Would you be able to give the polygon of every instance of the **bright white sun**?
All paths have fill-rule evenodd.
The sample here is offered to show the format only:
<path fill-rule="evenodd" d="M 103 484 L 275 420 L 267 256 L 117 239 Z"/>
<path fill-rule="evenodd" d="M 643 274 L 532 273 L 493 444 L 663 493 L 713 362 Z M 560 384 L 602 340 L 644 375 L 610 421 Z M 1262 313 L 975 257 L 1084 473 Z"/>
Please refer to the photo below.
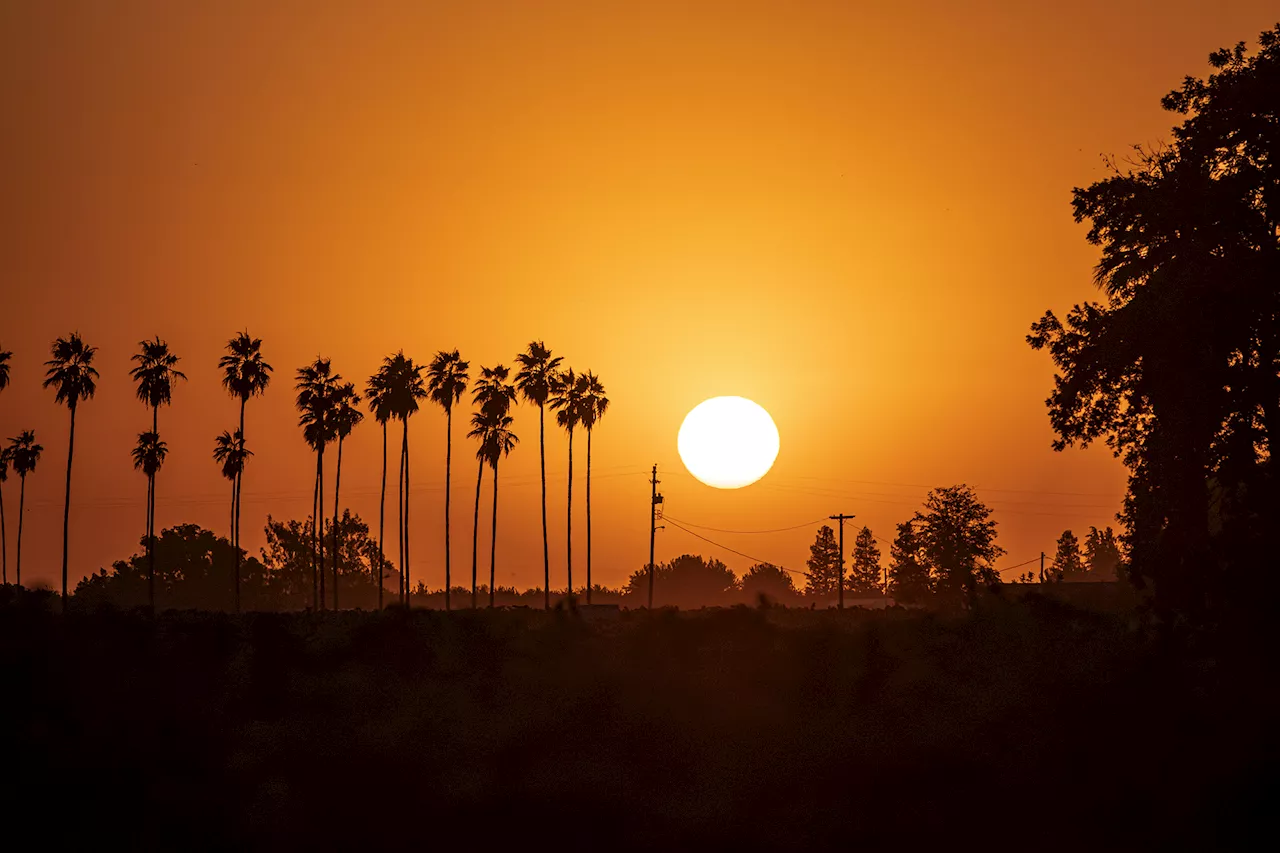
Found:
<path fill-rule="evenodd" d="M 689 412 L 681 425 L 678 436 L 678 452 L 688 471 L 698 480 L 715 488 L 736 489 L 756 482 L 769 471 L 778 454 L 780 443 L 778 430 L 768 412 L 753 401 L 735 396 L 709 398 Z"/>

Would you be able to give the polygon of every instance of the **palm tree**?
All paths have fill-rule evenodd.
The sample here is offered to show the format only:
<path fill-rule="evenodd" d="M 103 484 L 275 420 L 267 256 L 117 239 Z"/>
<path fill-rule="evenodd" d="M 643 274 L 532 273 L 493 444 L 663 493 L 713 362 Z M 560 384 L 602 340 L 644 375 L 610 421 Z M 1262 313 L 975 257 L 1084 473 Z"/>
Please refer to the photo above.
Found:
<path fill-rule="evenodd" d="M 241 332 L 227 342 L 225 355 L 219 359 L 219 367 L 223 372 L 222 385 L 229 393 L 240 400 L 239 427 L 236 433 L 243 443 L 245 432 L 245 411 L 248 398 L 264 394 L 270 381 L 273 368 L 263 358 L 261 352 L 261 339 L 251 338 L 247 332 Z M 240 512 L 244 458 L 242 458 L 233 487 L 234 494 L 231 538 L 235 556 L 236 599 L 238 608 L 241 549 L 240 544 Z"/>
<path fill-rule="evenodd" d="M 383 582 L 385 575 L 385 490 L 387 478 L 388 423 L 394 415 L 390 378 L 385 362 L 383 367 L 368 380 L 365 397 L 371 413 L 382 428 L 382 473 L 380 497 L 379 530 L 378 538 L 379 548 L 378 565 L 376 569 L 376 581 L 378 600 L 378 609 L 381 610 L 383 605 Z"/>
<path fill-rule="evenodd" d="M 0 578 L 7 585 L 7 540 L 4 526 L 5 522 L 3 508 L 2 485 L 7 479 L 9 459 L 0 452 Z M 0 350 L 0 392 L 8 386 L 10 378 L 10 367 L 9 362 L 12 356 L 12 351 Z"/>
<path fill-rule="evenodd" d="M 554 378 L 562 361 L 562 357 L 553 357 L 550 349 L 540 340 L 528 344 L 526 352 L 515 356 L 520 369 L 516 376 L 516 386 L 526 401 L 538 406 L 539 412 L 539 439 L 542 525 L 544 566 L 544 608 L 550 608 L 550 588 L 548 534 L 546 503 L 545 427 L 545 407 L 552 389 Z"/>
<path fill-rule="evenodd" d="M 476 453 L 481 465 L 488 463 L 492 469 L 493 483 L 489 604 L 491 608 L 495 605 L 496 585 L 496 526 L 498 499 L 498 462 L 501 457 L 509 454 L 518 442 L 518 438 L 510 429 L 514 419 L 497 409 L 483 409 L 472 416 L 472 428 L 467 437 L 480 439 L 480 447 Z M 473 608 L 475 583 L 473 578 Z"/>
<path fill-rule="evenodd" d="M 482 437 L 482 433 L 477 431 L 476 418 L 488 415 L 499 418 L 506 415 L 516 395 L 515 386 L 506 383 L 511 371 L 501 364 L 493 368 L 481 368 L 481 375 L 473 389 L 473 401 L 479 408 L 472 418 L 473 430 L 467 434 L 469 438 Z M 483 446 L 477 451 L 478 471 L 473 526 L 472 583 L 472 608 L 477 607 L 478 517 L 484 464 L 487 460 Z"/>
<path fill-rule="evenodd" d="M 26 430 L 10 440 L 10 446 L 7 450 L 14 472 L 20 476 L 20 501 L 19 522 L 16 555 L 16 584 L 21 587 L 21 552 L 25 495 L 25 476 L 35 470 L 43 449 L 41 445 L 35 443 L 34 431 Z"/>
<path fill-rule="evenodd" d="M 339 574 L 340 550 L 339 527 L 340 520 L 339 505 L 340 477 L 341 473 L 343 441 L 362 420 L 364 416 L 357 406 L 361 399 L 353 383 L 347 383 L 335 389 L 331 414 L 333 430 L 337 438 L 337 454 L 334 491 L 333 554 L 333 608 L 336 612 L 339 608 Z"/>
<path fill-rule="evenodd" d="M 332 414 L 336 392 L 341 376 L 332 372 L 330 359 L 318 357 L 314 362 L 296 370 L 296 408 L 300 413 L 299 426 L 303 427 L 304 440 L 316 452 L 317 460 L 315 487 L 316 496 L 312 521 L 313 563 L 313 600 L 317 609 L 325 609 L 325 575 L 321 519 L 323 503 L 323 456 L 325 446 L 336 437 Z M 318 569 L 314 563 L 318 557 Z"/>
<path fill-rule="evenodd" d="M 402 440 L 400 470 L 400 518 L 399 543 L 401 562 L 401 602 L 407 607 L 411 605 L 409 520 L 410 516 L 410 476 L 408 430 L 408 419 L 419 410 L 419 401 L 427 397 L 428 393 L 422 375 L 423 367 L 416 365 L 400 351 L 396 355 L 384 358 L 383 369 L 387 376 L 387 384 L 392 415 L 402 421 Z"/>
<path fill-rule="evenodd" d="M 56 402 L 67 405 L 70 413 L 70 424 L 64 508 L 62 575 L 62 610 L 66 609 L 67 595 L 68 537 L 72 465 L 74 456 L 75 417 L 79 403 L 92 398 L 96 392 L 96 381 L 99 374 L 91 365 L 97 349 L 86 345 L 78 333 L 72 333 L 69 338 L 57 338 L 51 348 L 52 359 L 46 362 L 46 378 L 42 385 L 46 388 L 54 387 L 56 391 Z"/>
<path fill-rule="evenodd" d="M 221 474 L 232 483 L 231 520 L 231 527 L 233 531 L 238 507 L 238 498 L 237 485 L 247 457 L 252 456 L 252 452 L 247 449 L 242 435 L 238 430 L 233 433 L 225 429 L 215 440 L 213 458 L 221 467 Z"/>
<path fill-rule="evenodd" d="M 555 375 L 551 388 L 550 402 L 552 409 L 556 411 L 556 423 L 567 432 L 569 437 L 567 537 L 567 549 L 566 553 L 567 567 L 568 595 L 573 596 L 572 575 L 572 501 L 573 469 L 573 443 L 574 431 L 581 421 L 581 398 L 585 388 L 579 378 L 571 368 Z"/>
<path fill-rule="evenodd" d="M 155 445 L 163 446 L 158 437 L 158 410 L 161 405 L 171 404 L 174 380 L 186 380 L 185 374 L 175 368 L 180 358 L 170 352 L 167 344 L 156 337 L 154 341 L 140 341 L 139 346 L 141 351 L 131 358 L 138 366 L 131 370 L 130 374 L 137 384 L 137 398 L 151 408 L 153 417 L 151 432 L 139 434 L 139 443 L 134 452 L 135 468 L 141 468 L 147 473 L 148 483 L 146 538 L 148 552 L 149 578 L 148 582 L 150 606 L 154 609 L 154 555 L 153 542 L 156 485 L 155 479 L 167 449 L 160 452 L 159 463 L 152 465 L 139 465 L 139 454 L 143 447 L 142 436 L 151 436 L 150 452 L 154 453 Z"/>
<path fill-rule="evenodd" d="M 591 529 L 591 486 L 592 436 L 593 428 L 606 413 L 609 405 L 605 390 L 598 377 L 589 370 L 580 377 L 583 388 L 580 404 L 582 425 L 587 435 L 586 506 L 586 587 L 587 604 L 591 603 L 592 580 L 591 573 L 592 547 Z"/>
<path fill-rule="evenodd" d="M 148 479 L 146 542 L 148 558 L 148 593 L 149 607 L 154 611 L 155 604 L 154 585 L 155 552 L 154 519 L 155 477 L 164 462 L 168 451 L 166 443 L 160 440 L 158 434 L 153 431 L 139 434 L 137 443 L 132 453 L 135 469 L 142 470 Z"/>
<path fill-rule="evenodd" d="M 451 429 L 452 406 L 460 400 L 467 387 L 469 362 L 461 359 L 459 351 L 455 349 L 451 352 L 439 351 L 427 369 L 429 395 L 432 400 L 443 408 L 446 414 L 446 449 L 445 548 L 446 552 L 445 593 L 446 610 L 451 610 L 451 564 L 450 541 L 451 489 Z"/>

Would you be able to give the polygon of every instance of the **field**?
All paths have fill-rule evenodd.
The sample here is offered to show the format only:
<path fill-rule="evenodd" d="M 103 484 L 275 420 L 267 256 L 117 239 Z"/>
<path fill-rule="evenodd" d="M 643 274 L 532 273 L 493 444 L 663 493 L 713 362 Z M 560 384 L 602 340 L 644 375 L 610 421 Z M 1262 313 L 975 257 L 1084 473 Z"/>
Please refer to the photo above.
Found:
<path fill-rule="evenodd" d="M 1184 637 L 1150 634 L 1131 618 L 1090 613 L 1046 600 L 990 601 L 969 614 L 748 609 L 630 612 L 594 621 L 564 610 L 229 615 L 103 611 L 60 617 L 48 598 L 29 595 L 0 609 L 0 716 L 5 810 L 11 821 L 56 845 L 115 842 L 134 849 L 429 847 L 441 843 L 549 849 L 758 849 L 983 847 L 1000 849 L 1235 848 L 1258 831 L 1273 834 L 1267 811 L 1280 766 L 1279 699 L 1273 657 L 1248 636 L 1221 632 Z"/>

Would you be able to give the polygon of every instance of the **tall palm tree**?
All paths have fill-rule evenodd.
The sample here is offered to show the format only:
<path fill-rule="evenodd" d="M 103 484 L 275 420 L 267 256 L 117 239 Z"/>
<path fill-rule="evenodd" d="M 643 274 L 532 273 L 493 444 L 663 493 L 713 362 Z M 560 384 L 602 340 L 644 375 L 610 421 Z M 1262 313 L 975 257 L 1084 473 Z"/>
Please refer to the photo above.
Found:
<path fill-rule="evenodd" d="M 235 518 L 237 517 L 238 501 L 237 484 L 247 458 L 254 454 L 246 448 L 242 434 L 237 430 L 233 432 L 225 429 L 215 440 L 213 458 L 221 467 L 221 474 L 232 483 L 231 520 L 231 529 L 234 530 Z"/>
<path fill-rule="evenodd" d="M 318 357 L 315 361 L 296 371 L 296 408 L 300 413 L 299 426 L 303 427 L 304 440 L 316 453 L 317 460 L 315 488 L 316 498 L 312 520 L 313 564 L 313 600 L 317 609 L 325 609 L 325 574 L 322 530 L 323 484 L 323 456 L 325 446 L 337 437 L 332 415 L 340 375 L 332 372 L 330 359 Z"/>
<path fill-rule="evenodd" d="M 568 595 L 573 596 L 572 575 L 572 526 L 573 442 L 574 432 L 581 420 L 581 398 L 585 387 L 571 368 L 555 375 L 551 388 L 550 403 L 552 409 L 556 411 L 556 423 L 568 433 L 569 441 L 567 511 L 567 544 L 566 549 Z"/>
<path fill-rule="evenodd" d="M 7 482 L 11 453 L 9 448 L 2 448 L 0 452 L 0 582 L 7 586 L 7 538 L 5 530 L 5 521 L 3 503 L 3 483 Z"/>
<path fill-rule="evenodd" d="M 357 408 L 361 398 L 357 392 L 353 383 L 346 383 L 335 389 L 331 415 L 333 430 L 337 438 L 337 454 L 334 491 L 333 554 L 333 608 L 336 612 L 339 608 L 339 568 L 341 548 L 339 528 L 340 522 L 339 499 L 343 441 L 363 419 L 365 415 Z"/>
<path fill-rule="evenodd" d="M 468 434 L 468 438 L 477 438 L 481 443 L 476 455 L 482 466 L 486 463 L 491 467 L 493 478 L 489 602 L 491 608 L 495 605 L 496 587 L 496 526 L 498 499 L 498 463 L 501 457 L 508 455 L 518 442 L 518 438 L 510 429 L 514 419 L 495 408 L 483 409 L 472 416 L 472 429 Z"/>
<path fill-rule="evenodd" d="M 138 365 L 129 372 L 137 384 L 136 392 L 138 399 L 152 409 L 152 431 L 139 435 L 139 443 L 134 452 L 135 468 L 142 468 L 147 474 L 148 487 L 146 532 L 149 572 L 149 603 L 154 610 L 154 542 L 153 538 L 157 473 L 162 464 L 167 448 L 160 454 L 158 465 L 140 465 L 138 453 L 143 447 L 142 436 L 152 436 L 149 445 L 153 454 L 155 445 L 163 446 L 158 434 L 158 410 L 161 405 L 171 404 L 173 385 L 176 380 L 186 380 L 186 375 L 175 367 L 181 359 L 170 351 L 167 344 L 157 337 L 152 341 L 139 342 L 140 351 L 131 358 Z"/>
<path fill-rule="evenodd" d="M 15 472 L 20 478 L 20 498 L 19 521 L 16 556 L 16 584 L 21 587 L 21 548 L 24 523 L 25 485 L 25 477 L 34 471 L 40 458 L 43 448 L 35 442 L 34 431 L 26 430 L 10 440 L 10 445 L 7 449 Z"/>
<path fill-rule="evenodd" d="M 581 422 L 587 436 L 586 505 L 586 593 L 587 604 L 591 604 L 592 579 L 591 572 L 592 558 L 591 493 L 592 439 L 593 428 L 604 416 L 608 409 L 609 403 L 604 387 L 594 373 L 588 371 L 579 378 L 583 385 L 583 391 L 580 402 Z"/>
<path fill-rule="evenodd" d="M 368 379 L 365 396 L 370 412 L 382 429 L 382 470 L 378 538 L 379 550 L 375 581 L 377 589 L 379 611 L 383 606 L 383 582 L 385 575 L 385 491 L 387 475 L 388 424 L 394 414 L 389 375 L 385 362 L 383 367 Z"/>
<path fill-rule="evenodd" d="M 548 531 L 546 506 L 545 409 L 562 357 L 552 357 L 552 352 L 541 340 L 529 343 L 526 352 L 515 356 L 520 368 L 516 376 L 516 386 L 525 400 L 537 406 L 539 410 L 539 440 L 542 526 L 544 567 L 544 608 L 550 609 L 550 588 Z"/>
<path fill-rule="evenodd" d="M 410 479 L 408 421 L 420 408 L 419 402 L 429 395 L 422 376 L 423 367 L 415 364 L 400 351 L 395 355 L 384 358 L 383 368 L 386 372 L 393 416 L 402 421 L 402 432 L 400 492 L 400 537 L 399 542 L 401 561 L 401 603 L 407 607 L 411 605 L 410 566 Z"/>
<path fill-rule="evenodd" d="M 222 386 L 234 397 L 240 400 L 238 435 L 243 442 L 245 434 L 245 412 L 248 399 L 265 393 L 271 378 L 272 366 L 264 360 L 261 351 L 261 339 L 253 338 L 246 332 L 240 332 L 226 344 L 226 354 L 219 359 L 219 367 L 223 372 Z M 234 495 L 231 538 L 234 552 L 237 599 L 237 610 L 241 555 L 240 540 L 240 511 L 244 461 L 243 457 L 233 486 Z"/>
<path fill-rule="evenodd" d="M 46 378 L 43 383 L 44 388 L 54 387 L 56 391 L 56 401 L 67 406 L 70 413 L 70 423 L 64 507 L 62 576 L 62 610 L 66 609 L 67 595 L 68 537 L 72 466 L 74 454 L 75 418 L 79 403 L 91 399 L 96 392 L 96 382 L 100 374 L 91 366 L 97 349 L 86 345 L 77 332 L 66 338 L 57 338 L 51 348 L 52 359 L 46 362 Z"/>
<path fill-rule="evenodd" d="M 166 443 L 160 440 L 158 434 L 154 431 L 139 434 L 137 443 L 132 453 L 135 470 L 142 470 L 148 479 L 146 542 L 148 558 L 148 595 L 149 607 L 154 611 L 155 604 L 154 585 L 155 551 L 154 521 L 155 477 L 164 462 L 168 451 Z"/>
<path fill-rule="evenodd" d="M 0 488 L 0 577 L 7 585 L 7 538 L 5 533 L 2 488 Z M 10 379 L 10 366 L 9 362 L 12 356 L 12 351 L 0 350 L 0 392 L 8 386 Z M 0 486 L 7 480 L 9 461 L 7 457 L 0 455 Z"/>
<path fill-rule="evenodd" d="M 428 367 L 428 389 L 431 400 L 442 407 L 446 414 L 446 483 L 445 506 L 445 549 L 446 553 L 445 576 L 445 598 L 446 610 L 451 610 L 451 559 L 450 546 L 451 486 L 451 464 L 452 406 L 459 401 L 466 390 L 469 378 L 468 372 L 469 362 L 461 359 L 459 351 L 455 349 L 451 352 L 439 351 Z"/>
<path fill-rule="evenodd" d="M 510 372 L 508 368 L 500 364 L 492 368 L 481 367 L 481 374 L 473 389 L 473 402 L 479 409 L 472 417 L 473 428 L 477 417 L 490 416 L 500 418 L 506 415 L 516 396 L 516 388 L 507 382 Z M 478 517 L 484 465 L 487 460 L 483 446 L 477 451 L 478 469 L 473 525 L 472 574 L 472 608 L 477 607 Z M 483 437 L 474 427 L 468 434 L 469 439 Z"/>

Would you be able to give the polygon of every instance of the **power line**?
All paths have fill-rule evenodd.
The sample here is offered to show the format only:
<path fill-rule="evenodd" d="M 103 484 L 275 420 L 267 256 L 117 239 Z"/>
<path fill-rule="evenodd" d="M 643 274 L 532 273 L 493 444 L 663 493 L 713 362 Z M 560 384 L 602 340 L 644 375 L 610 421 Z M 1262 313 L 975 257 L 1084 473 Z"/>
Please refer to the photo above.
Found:
<path fill-rule="evenodd" d="M 666 519 L 676 521 L 694 528 L 732 534 L 766 534 L 790 531 L 810 527 L 826 519 L 822 518 L 789 527 L 760 530 L 738 530 L 724 529 L 701 525 L 674 518 L 667 514 Z"/>
<path fill-rule="evenodd" d="M 791 573 L 797 575 L 802 575 L 802 572 L 785 568 L 777 563 L 772 561 L 750 555 L 716 542 L 710 539 L 684 527 L 677 523 L 667 515 L 663 520 L 671 522 L 673 526 L 693 536 L 714 546 L 762 564 L 767 564 Z"/>

